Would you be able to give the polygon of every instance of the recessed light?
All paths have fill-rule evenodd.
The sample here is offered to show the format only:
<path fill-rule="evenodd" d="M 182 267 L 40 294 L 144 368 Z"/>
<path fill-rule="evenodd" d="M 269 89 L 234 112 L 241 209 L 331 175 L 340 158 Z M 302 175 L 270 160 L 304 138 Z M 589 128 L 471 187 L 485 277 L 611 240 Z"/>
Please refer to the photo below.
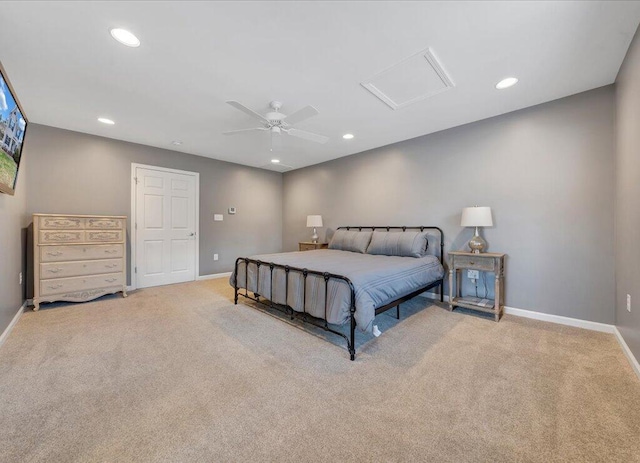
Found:
<path fill-rule="evenodd" d="M 118 28 L 114 28 L 110 30 L 111 36 L 116 40 L 126 46 L 131 47 L 140 47 L 140 40 L 131 32 L 124 29 Z"/>
<path fill-rule="evenodd" d="M 509 77 L 502 80 L 495 85 L 496 90 L 497 89 L 505 89 L 510 87 L 514 85 L 518 82 L 518 79 L 514 77 Z"/>
<path fill-rule="evenodd" d="M 98 120 L 100 122 L 109 125 L 113 125 L 116 123 L 112 120 L 107 118 L 101 117 L 99 117 Z"/>
<path fill-rule="evenodd" d="M 178 140 L 171 141 L 172 145 L 178 146 L 182 144 L 182 141 Z"/>
<path fill-rule="evenodd" d="M 271 162 L 275 164 L 280 163 L 280 160 L 278 159 L 272 159 Z"/>
<path fill-rule="evenodd" d="M 348 133 L 343 135 L 343 139 L 347 139 L 347 140 L 355 138 L 354 137 L 354 135 L 350 133 Z"/>

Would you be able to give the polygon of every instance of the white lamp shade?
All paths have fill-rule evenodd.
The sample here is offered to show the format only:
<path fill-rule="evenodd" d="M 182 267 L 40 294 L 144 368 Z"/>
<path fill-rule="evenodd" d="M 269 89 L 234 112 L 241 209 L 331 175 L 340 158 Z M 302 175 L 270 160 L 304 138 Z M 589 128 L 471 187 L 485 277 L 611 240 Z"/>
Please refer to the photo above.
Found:
<path fill-rule="evenodd" d="M 463 209 L 462 213 L 461 222 L 461 226 L 466 227 L 488 227 L 493 226 L 492 215 L 490 207 L 479 207 L 467 207 Z"/>
<path fill-rule="evenodd" d="M 320 215 L 308 215 L 307 218 L 307 227 L 322 227 L 323 225 L 322 216 Z"/>

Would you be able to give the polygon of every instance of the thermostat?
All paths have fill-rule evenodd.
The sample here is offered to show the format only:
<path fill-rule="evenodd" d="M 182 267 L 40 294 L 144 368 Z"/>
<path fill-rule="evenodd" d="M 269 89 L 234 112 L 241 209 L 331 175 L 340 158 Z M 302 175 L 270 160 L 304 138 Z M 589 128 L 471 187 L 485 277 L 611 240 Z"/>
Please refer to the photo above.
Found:
<path fill-rule="evenodd" d="M 235 207 L 231 207 L 228 209 L 228 213 L 231 214 L 236 214 L 236 209 Z"/>

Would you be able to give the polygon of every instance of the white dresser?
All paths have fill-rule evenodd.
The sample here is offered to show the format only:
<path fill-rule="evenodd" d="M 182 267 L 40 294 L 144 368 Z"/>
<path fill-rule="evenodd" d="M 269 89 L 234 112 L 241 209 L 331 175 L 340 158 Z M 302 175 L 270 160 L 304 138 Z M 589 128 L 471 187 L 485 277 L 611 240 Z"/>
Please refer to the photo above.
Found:
<path fill-rule="evenodd" d="M 41 302 L 66 301 L 79 302 L 91 300 L 106 294 L 121 292 L 126 298 L 126 216 L 99 216 L 77 215 L 33 214 L 34 265 L 34 295 L 33 300 L 34 310 L 38 310 Z"/>

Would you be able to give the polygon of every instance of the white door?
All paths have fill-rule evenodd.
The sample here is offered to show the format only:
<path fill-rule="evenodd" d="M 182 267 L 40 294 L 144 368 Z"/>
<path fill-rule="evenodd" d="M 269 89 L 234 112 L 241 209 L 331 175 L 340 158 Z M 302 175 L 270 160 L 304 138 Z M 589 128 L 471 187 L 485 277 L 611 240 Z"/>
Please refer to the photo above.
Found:
<path fill-rule="evenodd" d="M 197 174 L 175 172 L 170 170 L 158 170 L 151 168 L 135 167 L 135 174 L 135 225 L 135 261 L 136 287 L 141 288 L 196 280 L 197 203 Z"/>

